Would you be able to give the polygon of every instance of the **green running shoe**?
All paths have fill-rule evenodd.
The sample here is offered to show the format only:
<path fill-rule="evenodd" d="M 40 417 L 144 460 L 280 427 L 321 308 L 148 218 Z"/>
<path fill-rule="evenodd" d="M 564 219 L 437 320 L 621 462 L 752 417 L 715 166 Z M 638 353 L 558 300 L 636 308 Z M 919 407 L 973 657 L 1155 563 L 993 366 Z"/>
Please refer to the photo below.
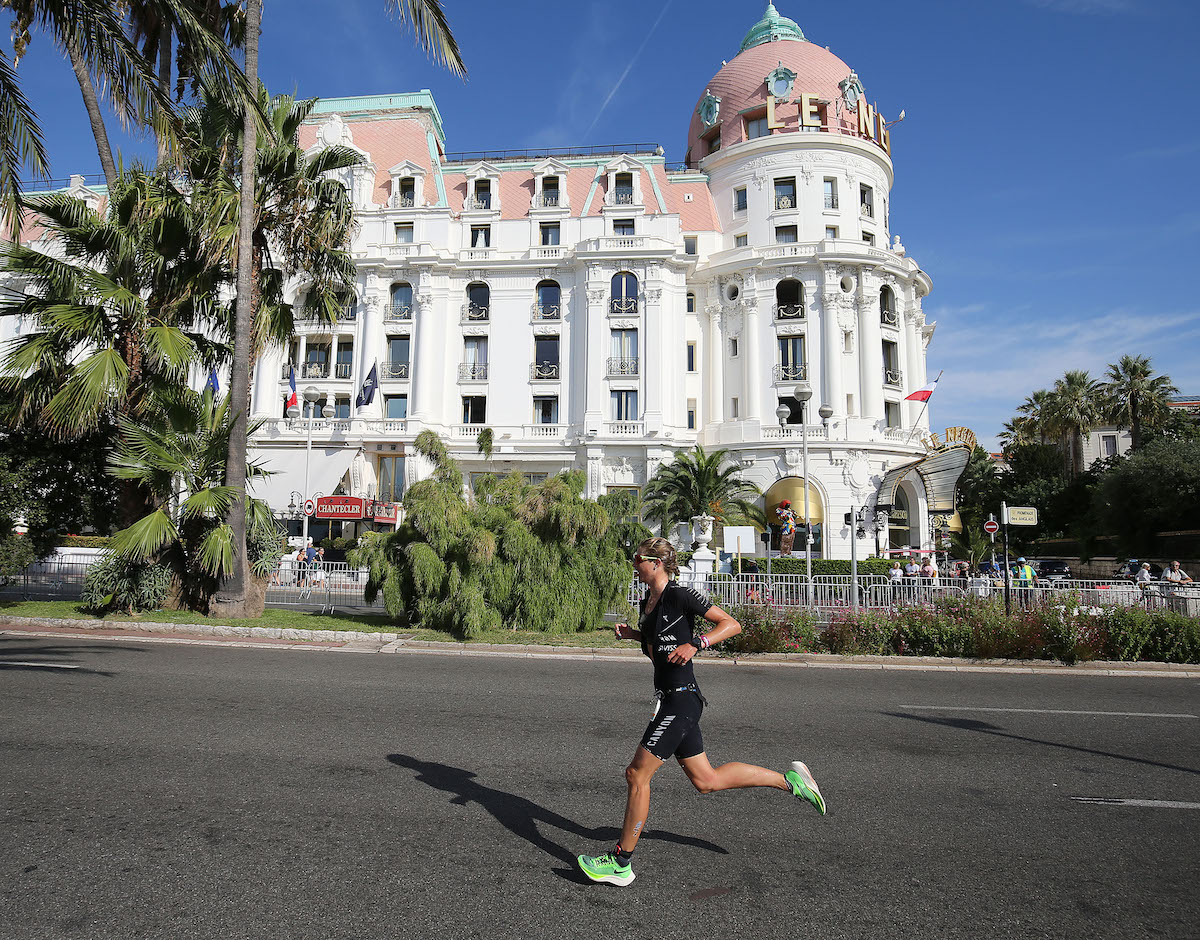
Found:
<path fill-rule="evenodd" d="M 584 873 L 593 881 L 613 884 L 620 886 L 627 886 L 634 880 L 635 875 L 630 864 L 622 864 L 614 852 L 597 857 L 581 855 L 577 857 L 577 862 Z"/>
<path fill-rule="evenodd" d="M 826 814 L 826 805 L 818 786 L 807 766 L 802 761 L 793 761 L 790 770 L 785 773 L 785 779 L 789 784 L 793 795 L 804 799 L 811 803 L 821 816 Z"/>

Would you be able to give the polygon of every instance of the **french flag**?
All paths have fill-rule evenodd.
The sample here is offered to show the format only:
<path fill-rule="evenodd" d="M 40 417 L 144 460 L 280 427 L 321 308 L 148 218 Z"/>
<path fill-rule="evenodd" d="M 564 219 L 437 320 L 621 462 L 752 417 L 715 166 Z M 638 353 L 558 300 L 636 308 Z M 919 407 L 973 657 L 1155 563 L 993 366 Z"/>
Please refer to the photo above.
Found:
<path fill-rule="evenodd" d="M 294 371 L 294 367 L 289 367 L 289 375 L 290 395 L 285 404 L 285 410 L 298 405 L 298 399 Z"/>
<path fill-rule="evenodd" d="M 930 398 L 938 383 L 938 379 L 913 392 L 904 399 L 906 401 L 912 400 L 913 401 L 927 402 Z"/>

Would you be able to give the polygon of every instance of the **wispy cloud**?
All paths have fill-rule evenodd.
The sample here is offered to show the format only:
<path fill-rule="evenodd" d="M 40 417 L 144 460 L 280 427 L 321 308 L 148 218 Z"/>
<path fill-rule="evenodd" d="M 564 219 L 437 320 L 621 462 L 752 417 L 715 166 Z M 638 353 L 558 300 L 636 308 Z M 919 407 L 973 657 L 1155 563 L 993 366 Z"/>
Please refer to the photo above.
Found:
<path fill-rule="evenodd" d="M 651 28 L 646 32 L 642 42 L 628 64 L 615 83 L 610 91 L 596 111 L 592 122 L 584 136 L 586 140 L 596 125 L 605 109 L 617 92 L 623 82 L 646 47 L 650 39 L 665 16 L 671 5 L 672 0 L 667 0 Z"/>
<path fill-rule="evenodd" d="M 1182 156 L 1187 156 L 1200 152 L 1200 139 L 1169 146 L 1149 148 L 1131 152 L 1123 155 L 1121 159 L 1127 161 L 1143 161 L 1157 159 L 1171 159 Z"/>

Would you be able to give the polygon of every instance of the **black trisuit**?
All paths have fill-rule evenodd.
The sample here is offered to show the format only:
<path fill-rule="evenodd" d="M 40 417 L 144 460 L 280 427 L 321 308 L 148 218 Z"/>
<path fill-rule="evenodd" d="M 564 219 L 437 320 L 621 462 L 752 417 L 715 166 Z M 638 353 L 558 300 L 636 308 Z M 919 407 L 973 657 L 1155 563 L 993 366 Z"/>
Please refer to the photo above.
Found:
<path fill-rule="evenodd" d="M 641 745 L 662 761 L 672 757 L 686 759 L 704 752 L 699 722 L 705 701 L 696 683 L 691 660 L 681 666 L 670 663 L 667 658 L 680 644 L 689 643 L 700 649 L 700 640 L 695 631 L 696 617 L 703 618 L 712 605 L 695 590 L 669 580 L 653 612 L 645 614 L 646 600 L 641 601 L 638 627 L 642 636 L 642 650 L 654 664 L 654 688 L 660 703 L 641 740 Z"/>

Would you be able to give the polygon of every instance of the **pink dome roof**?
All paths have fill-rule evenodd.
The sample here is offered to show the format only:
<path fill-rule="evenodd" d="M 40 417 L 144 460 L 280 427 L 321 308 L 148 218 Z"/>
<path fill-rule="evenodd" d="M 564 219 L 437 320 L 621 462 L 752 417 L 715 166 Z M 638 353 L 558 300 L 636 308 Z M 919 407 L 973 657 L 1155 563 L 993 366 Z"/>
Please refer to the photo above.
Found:
<path fill-rule="evenodd" d="M 765 42 L 747 49 L 725 64 L 707 84 L 705 91 L 720 99 L 719 118 L 723 148 L 745 139 L 742 111 L 765 107 L 767 96 L 766 78 L 779 64 L 797 74 L 790 99 L 794 100 L 801 93 L 813 94 L 818 98 L 835 103 L 842 95 L 838 84 L 851 73 L 850 67 L 826 49 L 811 42 L 787 39 Z M 697 112 L 693 109 L 688 134 L 689 162 L 696 162 L 708 153 L 707 145 L 696 143 L 710 129 L 703 124 Z M 839 120 L 835 107 L 831 103 L 826 119 L 836 131 L 854 133 L 857 127 L 857 114 L 843 109 Z M 784 122 L 786 130 L 796 130 L 798 123 L 798 108 L 796 104 L 784 104 L 777 107 L 777 119 Z M 696 107 L 706 96 L 702 93 Z"/>

